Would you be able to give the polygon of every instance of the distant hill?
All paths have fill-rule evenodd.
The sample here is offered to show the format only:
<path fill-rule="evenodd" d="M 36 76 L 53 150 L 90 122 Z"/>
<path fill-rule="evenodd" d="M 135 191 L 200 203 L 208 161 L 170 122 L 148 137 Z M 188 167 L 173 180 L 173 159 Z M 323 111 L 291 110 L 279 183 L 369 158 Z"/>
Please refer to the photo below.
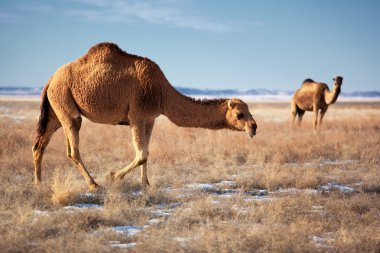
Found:
<path fill-rule="evenodd" d="M 251 89 L 243 91 L 234 89 L 223 89 L 219 90 L 205 89 L 198 89 L 183 87 L 176 87 L 180 92 L 187 95 L 200 96 L 204 95 L 205 96 L 252 96 L 284 96 L 284 97 L 293 95 L 294 91 L 277 90 L 259 89 Z M 380 98 L 380 91 L 360 91 L 348 92 L 342 91 L 340 96 L 345 97 L 351 97 L 376 98 Z"/>
<path fill-rule="evenodd" d="M 234 89 L 200 89 L 184 87 L 175 87 L 182 93 L 191 96 L 219 97 L 242 96 L 246 96 L 269 97 L 282 97 L 284 98 L 292 96 L 293 91 L 276 90 L 260 89 L 250 89 L 245 91 Z M 0 87 L 0 96 L 40 96 L 42 89 L 42 87 L 37 88 L 29 87 Z M 343 90 L 340 96 L 344 97 L 361 98 L 380 98 L 380 91 L 364 91 L 344 92 Z"/>
<path fill-rule="evenodd" d="M 38 96 L 41 94 L 42 88 L 22 87 L 0 87 L 0 95 L 7 96 L 34 96 L 34 95 Z"/>

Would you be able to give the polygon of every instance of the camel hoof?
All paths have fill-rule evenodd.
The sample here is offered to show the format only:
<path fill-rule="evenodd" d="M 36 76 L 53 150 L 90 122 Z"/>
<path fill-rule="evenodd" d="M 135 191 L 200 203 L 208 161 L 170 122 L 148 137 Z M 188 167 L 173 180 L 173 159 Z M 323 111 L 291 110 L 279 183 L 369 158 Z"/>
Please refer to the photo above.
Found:
<path fill-rule="evenodd" d="M 107 181 L 112 182 L 116 179 L 116 173 L 113 171 L 111 171 L 107 177 L 107 179 L 106 177 Z"/>
<path fill-rule="evenodd" d="M 106 190 L 105 187 L 102 186 L 96 183 L 95 184 L 90 186 L 89 188 L 89 192 L 97 194 L 104 193 L 105 193 Z"/>
<path fill-rule="evenodd" d="M 40 191 L 42 187 L 41 181 L 35 181 L 35 182 L 34 186 L 35 184 L 35 189 L 38 191 Z"/>
<path fill-rule="evenodd" d="M 90 184 L 89 187 L 89 191 L 93 193 L 98 192 L 100 190 L 101 190 L 102 187 L 98 184 L 94 182 L 95 183 Z"/>

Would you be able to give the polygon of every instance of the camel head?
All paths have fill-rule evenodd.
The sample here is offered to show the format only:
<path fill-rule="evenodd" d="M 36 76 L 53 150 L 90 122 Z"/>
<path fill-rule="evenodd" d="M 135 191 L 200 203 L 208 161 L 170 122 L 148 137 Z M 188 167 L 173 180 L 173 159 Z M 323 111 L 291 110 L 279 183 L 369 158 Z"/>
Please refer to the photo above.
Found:
<path fill-rule="evenodd" d="M 246 103 L 239 99 L 234 98 L 229 100 L 228 101 L 228 108 L 226 116 L 227 124 L 233 129 L 240 131 L 245 131 L 250 135 L 248 136 L 253 137 L 256 133 L 257 125 L 250 112 L 249 111 L 248 105 Z"/>
<path fill-rule="evenodd" d="M 333 78 L 334 84 L 335 86 L 339 86 L 340 87 L 342 85 L 343 77 L 339 76 L 337 76 Z"/>

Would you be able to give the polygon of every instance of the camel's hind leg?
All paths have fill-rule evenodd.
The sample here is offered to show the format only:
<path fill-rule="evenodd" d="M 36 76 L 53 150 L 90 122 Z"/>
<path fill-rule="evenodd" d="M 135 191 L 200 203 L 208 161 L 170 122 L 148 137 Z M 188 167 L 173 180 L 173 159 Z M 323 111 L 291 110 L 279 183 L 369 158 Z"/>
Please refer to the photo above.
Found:
<path fill-rule="evenodd" d="M 71 159 L 85 179 L 90 190 L 94 190 L 99 187 L 94 180 L 90 175 L 87 170 L 82 161 L 79 150 L 79 131 L 81 127 L 82 118 L 80 113 L 71 95 L 71 92 L 63 85 L 54 85 L 48 92 L 49 100 L 56 113 L 57 116 L 63 127 L 66 138 L 67 150 L 67 156 Z"/>
<path fill-rule="evenodd" d="M 319 124 L 318 122 L 319 127 L 321 127 L 323 118 L 327 110 L 327 108 L 325 109 L 321 109 L 320 115 L 319 118 Z"/>
<path fill-rule="evenodd" d="M 78 169 L 79 171 L 85 179 L 88 186 L 91 191 L 97 189 L 98 185 L 91 176 L 85 167 L 85 166 L 81 158 L 79 150 L 79 131 L 81 127 L 82 118 L 80 116 L 76 118 L 71 120 L 66 124 L 62 127 L 64 127 L 64 131 L 67 139 L 67 153 L 68 157 L 72 160 Z"/>
<path fill-rule="evenodd" d="M 49 120 L 47 124 L 46 129 L 44 133 L 38 135 L 35 141 L 32 149 L 34 161 L 34 169 L 35 167 L 34 176 L 35 184 L 38 188 L 41 182 L 41 167 L 43 155 L 46 148 L 52 136 L 55 132 L 57 130 L 62 126 L 50 108 L 50 112 Z"/>
<path fill-rule="evenodd" d="M 301 127 L 302 120 L 305 113 L 305 111 L 298 108 L 297 109 L 297 115 L 298 113 L 297 123 L 298 127 Z"/>
<path fill-rule="evenodd" d="M 153 128 L 154 124 L 154 118 L 152 121 L 148 122 L 147 121 L 146 128 L 146 143 L 148 152 L 147 152 L 149 156 L 149 145 Z M 149 186 L 150 184 L 147 177 L 147 162 L 145 162 L 141 167 L 141 177 L 142 185 L 145 186 Z"/>

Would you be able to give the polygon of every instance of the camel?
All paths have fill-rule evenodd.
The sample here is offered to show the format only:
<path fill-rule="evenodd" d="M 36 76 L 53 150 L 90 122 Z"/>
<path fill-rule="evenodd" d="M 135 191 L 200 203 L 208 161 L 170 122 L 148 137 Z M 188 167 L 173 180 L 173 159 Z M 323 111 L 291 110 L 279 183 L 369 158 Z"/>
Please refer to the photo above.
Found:
<path fill-rule="evenodd" d="M 56 71 L 46 84 L 41 95 L 41 112 L 37 127 L 37 135 L 32 149 L 34 161 L 34 172 L 35 184 L 38 188 L 41 183 L 41 165 L 44 152 L 54 132 L 62 126 L 66 139 L 67 156 L 71 159 L 85 179 L 90 191 L 96 191 L 99 186 L 91 176 L 82 161 L 79 150 L 79 133 L 83 116 L 93 122 L 98 123 L 116 125 L 130 125 L 135 152 L 135 158 L 129 165 L 115 173 L 111 172 L 109 176 L 112 179 L 121 179 L 128 173 L 137 167 L 141 166 L 141 181 L 143 186 L 149 186 L 147 171 L 148 149 L 155 120 L 159 115 L 164 115 L 177 126 L 214 129 L 227 129 L 247 132 L 252 138 L 256 133 L 257 125 L 250 112 L 246 103 L 239 99 L 208 99 L 198 100 L 184 95 L 177 91 L 169 82 L 157 64 L 150 59 L 126 53 L 113 43 L 105 42 L 92 46 L 86 54 L 74 61 L 64 65 Z"/>
<path fill-rule="evenodd" d="M 292 122 L 292 126 L 294 126 L 295 119 L 298 114 L 298 126 L 300 126 L 305 111 L 314 111 L 314 132 L 317 128 L 317 125 L 321 126 L 323 118 L 327 110 L 329 105 L 335 103 L 340 93 L 343 77 L 337 76 L 333 79 L 334 83 L 334 87 L 330 93 L 328 86 L 324 83 L 320 83 L 316 82 L 311 79 L 307 79 L 303 81 L 301 88 L 296 91 L 292 99 L 291 104 Z M 319 123 L 318 120 L 318 113 L 319 115 Z"/>

